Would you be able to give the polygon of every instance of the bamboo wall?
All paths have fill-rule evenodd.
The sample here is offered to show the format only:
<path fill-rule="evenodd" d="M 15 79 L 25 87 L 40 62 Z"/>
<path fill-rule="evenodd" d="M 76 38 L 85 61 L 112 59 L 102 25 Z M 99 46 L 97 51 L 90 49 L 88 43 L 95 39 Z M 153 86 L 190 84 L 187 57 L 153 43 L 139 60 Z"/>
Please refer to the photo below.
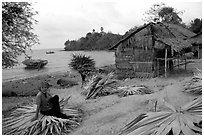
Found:
<path fill-rule="evenodd" d="M 115 59 L 117 71 L 118 75 L 125 77 L 133 77 L 146 78 L 153 77 L 154 71 L 154 61 L 153 63 L 154 57 L 154 50 L 152 47 L 152 37 L 150 36 L 146 36 L 138 39 L 137 37 L 132 37 L 119 45 L 117 50 L 115 54 L 116 58 Z"/>

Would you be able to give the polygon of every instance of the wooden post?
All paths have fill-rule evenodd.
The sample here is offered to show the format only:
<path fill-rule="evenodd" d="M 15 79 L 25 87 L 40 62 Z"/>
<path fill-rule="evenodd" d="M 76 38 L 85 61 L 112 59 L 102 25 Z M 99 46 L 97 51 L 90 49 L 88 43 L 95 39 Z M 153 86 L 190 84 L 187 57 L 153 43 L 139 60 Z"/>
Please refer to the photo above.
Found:
<path fill-rule="evenodd" d="M 198 60 L 200 57 L 199 48 L 199 44 L 197 49 L 198 51 Z"/>
<path fill-rule="evenodd" d="M 157 58 L 157 76 L 159 76 L 159 60 Z"/>
<path fill-rule="evenodd" d="M 165 77 L 167 77 L 167 47 L 165 50 Z"/>

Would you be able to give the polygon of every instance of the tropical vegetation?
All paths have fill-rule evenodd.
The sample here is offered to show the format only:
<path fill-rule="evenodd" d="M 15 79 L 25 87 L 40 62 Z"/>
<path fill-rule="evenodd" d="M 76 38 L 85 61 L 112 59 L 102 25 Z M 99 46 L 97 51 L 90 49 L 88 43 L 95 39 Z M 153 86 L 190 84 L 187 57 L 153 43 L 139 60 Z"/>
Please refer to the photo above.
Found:
<path fill-rule="evenodd" d="M 9 68 L 14 66 L 19 63 L 18 62 L 17 57 L 23 53 L 25 53 L 26 49 L 29 48 L 34 45 L 39 43 L 38 37 L 32 32 L 33 28 L 33 25 L 38 22 L 32 17 L 38 13 L 32 9 L 32 5 L 30 3 L 26 2 L 2 2 L 2 68 Z"/>
<path fill-rule="evenodd" d="M 122 36 L 118 34 L 114 34 L 110 32 L 106 33 L 104 32 L 102 28 L 100 29 L 102 29 L 100 33 L 99 32 L 95 32 L 95 30 L 91 33 L 92 32 L 88 32 L 85 37 L 82 37 L 78 40 L 67 40 L 64 45 L 65 45 L 65 47 L 64 49 L 68 51 L 81 50 L 90 50 L 88 51 L 95 50 L 107 50 L 114 44 L 122 38 Z"/>
<path fill-rule="evenodd" d="M 92 73 L 93 71 L 94 73 L 95 67 L 95 61 L 89 56 L 88 56 L 81 54 L 73 54 L 72 57 L 71 62 L 69 64 L 70 67 L 74 70 L 78 72 L 81 76 L 82 82 L 82 87 L 85 82 L 86 78 L 86 77 Z"/>

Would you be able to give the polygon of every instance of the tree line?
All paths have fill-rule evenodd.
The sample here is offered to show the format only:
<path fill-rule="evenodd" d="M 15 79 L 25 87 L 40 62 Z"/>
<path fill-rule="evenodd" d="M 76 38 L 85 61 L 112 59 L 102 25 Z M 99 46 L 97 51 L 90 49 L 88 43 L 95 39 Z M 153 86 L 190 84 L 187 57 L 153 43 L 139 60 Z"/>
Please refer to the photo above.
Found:
<path fill-rule="evenodd" d="M 111 46 L 122 38 L 122 35 L 118 34 L 114 34 L 110 32 L 107 33 L 103 31 L 99 32 L 95 32 L 95 30 L 94 28 L 92 34 L 91 32 L 87 33 L 85 37 L 81 37 L 80 39 L 76 40 L 68 40 L 64 43 L 65 47 L 64 49 L 68 51 L 79 50 L 106 50 L 110 48 Z M 101 28 L 103 28 L 102 26 Z"/>

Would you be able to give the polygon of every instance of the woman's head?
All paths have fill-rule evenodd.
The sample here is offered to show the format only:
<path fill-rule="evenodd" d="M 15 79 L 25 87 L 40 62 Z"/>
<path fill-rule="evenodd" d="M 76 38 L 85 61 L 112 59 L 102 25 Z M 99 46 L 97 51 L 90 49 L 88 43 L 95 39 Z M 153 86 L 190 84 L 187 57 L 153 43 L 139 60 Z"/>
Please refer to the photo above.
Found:
<path fill-rule="evenodd" d="M 40 86 L 39 89 L 40 91 L 44 92 L 48 90 L 50 86 L 50 84 L 48 82 L 44 81 L 43 81 Z"/>

